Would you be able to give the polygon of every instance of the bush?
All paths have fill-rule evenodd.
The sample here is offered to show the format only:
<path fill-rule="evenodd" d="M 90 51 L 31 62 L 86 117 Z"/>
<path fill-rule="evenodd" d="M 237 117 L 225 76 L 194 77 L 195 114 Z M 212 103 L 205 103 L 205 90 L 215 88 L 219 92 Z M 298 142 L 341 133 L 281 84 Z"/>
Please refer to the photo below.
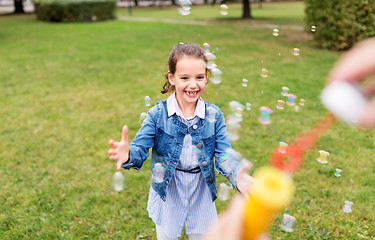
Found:
<path fill-rule="evenodd" d="M 62 22 L 80 22 L 101 21 L 115 18 L 114 13 L 116 6 L 116 0 L 34 0 L 35 11 L 38 19 L 43 21 Z"/>
<path fill-rule="evenodd" d="M 306 16 L 305 21 L 307 30 L 310 31 L 311 26 L 316 26 L 316 32 L 314 32 L 314 38 L 315 42 L 319 47 L 337 50 L 341 50 L 348 49 L 361 39 L 367 38 L 375 35 L 375 0 L 305 0 L 306 10 L 305 8 Z"/>

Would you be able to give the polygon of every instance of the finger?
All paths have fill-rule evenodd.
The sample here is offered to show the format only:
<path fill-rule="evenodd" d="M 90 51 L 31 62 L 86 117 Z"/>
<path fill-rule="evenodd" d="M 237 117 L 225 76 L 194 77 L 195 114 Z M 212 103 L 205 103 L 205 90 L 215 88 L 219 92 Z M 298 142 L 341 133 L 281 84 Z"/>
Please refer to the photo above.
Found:
<path fill-rule="evenodd" d="M 117 160 L 117 159 L 116 155 L 112 155 L 108 158 L 110 158 L 110 160 Z"/>
<path fill-rule="evenodd" d="M 350 50 L 336 63 L 329 76 L 329 82 L 334 81 L 357 81 L 370 74 L 375 72 L 375 63 L 374 65 L 375 57 L 375 37 L 361 42 Z"/>
<path fill-rule="evenodd" d="M 113 155 L 117 153 L 116 152 L 114 149 L 109 149 L 108 152 L 109 155 Z"/>
<path fill-rule="evenodd" d="M 360 125 L 366 127 L 374 127 L 375 125 L 375 102 L 374 102 L 368 106 L 366 111 L 364 115 L 360 121 Z"/>
<path fill-rule="evenodd" d="M 249 164 L 248 163 L 244 163 L 242 167 L 239 171 L 238 174 L 246 174 L 248 169 L 249 169 Z"/>
<path fill-rule="evenodd" d="M 129 142 L 128 141 L 128 127 L 125 125 L 122 130 L 122 136 L 121 141 Z"/>
<path fill-rule="evenodd" d="M 116 142 L 112 139 L 111 139 L 108 144 L 109 144 L 110 147 L 114 148 L 118 146 L 118 142 Z"/>
<path fill-rule="evenodd" d="M 121 161 L 117 161 L 116 165 L 116 169 L 118 170 L 122 170 L 121 169 L 122 162 Z"/>

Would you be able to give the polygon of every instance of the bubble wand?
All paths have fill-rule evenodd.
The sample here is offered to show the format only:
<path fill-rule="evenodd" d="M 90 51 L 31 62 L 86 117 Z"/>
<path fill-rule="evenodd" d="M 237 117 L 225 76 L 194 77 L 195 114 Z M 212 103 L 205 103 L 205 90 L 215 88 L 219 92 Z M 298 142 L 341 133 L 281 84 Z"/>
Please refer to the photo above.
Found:
<path fill-rule="evenodd" d="M 308 151 L 314 148 L 320 137 L 324 135 L 330 128 L 336 124 L 339 118 L 350 124 L 357 124 L 366 110 L 369 102 L 365 99 L 375 91 L 375 87 L 366 92 L 362 93 L 354 86 L 348 83 L 341 82 L 328 85 L 323 91 L 321 97 L 323 104 L 332 112 L 323 117 L 313 128 L 297 137 L 294 142 L 287 146 L 286 152 L 281 152 L 276 150 L 271 154 L 270 161 L 271 166 L 265 166 L 260 168 L 254 175 L 255 181 L 248 199 L 245 205 L 244 223 L 245 227 L 243 238 L 245 240 L 253 240 L 261 234 L 265 232 L 278 212 L 285 208 L 289 204 L 293 197 L 294 191 L 294 186 L 291 174 L 295 172 L 302 165 L 304 154 Z"/>

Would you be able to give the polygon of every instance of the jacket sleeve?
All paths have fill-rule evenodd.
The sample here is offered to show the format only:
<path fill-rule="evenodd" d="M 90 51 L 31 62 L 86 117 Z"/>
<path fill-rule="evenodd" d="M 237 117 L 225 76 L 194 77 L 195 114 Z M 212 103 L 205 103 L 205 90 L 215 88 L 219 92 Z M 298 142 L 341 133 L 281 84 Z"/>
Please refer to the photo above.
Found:
<path fill-rule="evenodd" d="M 144 119 L 143 126 L 139 130 L 136 135 L 134 139 L 131 143 L 129 147 L 129 161 L 121 165 L 124 169 L 128 169 L 133 168 L 138 170 L 142 168 L 144 161 L 148 159 L 149 153 L 149 149 L 154 146 L 154 141 L 156 133 L 157 126 L 157 122 L 159 110 L 159 106 L 155 105 L 154 107 L 150 109 L 145 120 Z"/>
<path fill-rule="evenodd" d="M 226 177 L 232 185 L 235 190 L 239 192 L 239 191 L 236 185 L 236 176 L 240 169 L 241 169 L 242 165 L 239 159 L 234 155 L 230 153 L 230 160 L 227 167 L 224 170 L 219 164 L 221 160 L 220 157 L 223 154 L 227 154 L 227 150 L 231 148 L 231 144 L 228 136 L 227 127 L 225 123 L 224 115 L 219 108 L 215 106 L 218 110 L 218 117 L 215 124 L 215 167 L 218 172 L 222 175 Z"/>

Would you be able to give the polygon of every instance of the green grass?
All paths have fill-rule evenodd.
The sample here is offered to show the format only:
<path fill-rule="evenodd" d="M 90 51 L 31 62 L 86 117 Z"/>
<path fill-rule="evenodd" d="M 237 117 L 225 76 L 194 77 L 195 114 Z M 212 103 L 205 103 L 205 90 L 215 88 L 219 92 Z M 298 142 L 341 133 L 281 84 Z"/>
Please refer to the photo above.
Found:
<path fill-rule="evenodd" d="M 255 27 L 248 21 L 244 24 L 213 19 L 205 26 L 156 22 L 114 21 L 87 24 L 83 23 L 62 24 L 38 22 L 33 15 L 0 17 L 0 165 L 0 239 L 156 239 L 153 222 L 149 219 L 146 208 L 150 179 L 150 161 L 148 160 L 140 171 L 124 171 L 126 190 L 116 193 L 110 188 L 115 165 L 107 159 L 108 139 L 120 139 L 122 125 L 128 124 L 131 140 L 139 128 L 138 121 L 139 114 L 148 110 L 143 103 L 144 96 L 149 95 L 154 103 L 167 97 L 160 94 L 169 51 L 178 42 L 210 43 L 217 57 L 217 64 L 223 72 L 222 84 L 216 85 L 209 83 L 204 98 L 220 107 L 227 114 L 229 110 L 228 101 L 252 102 L 252 110 L 244 112 L 240 140 L 233 143 L 233 147 L 254 163 L 255 169 L 267 163 L 269 155 L 281 140 L 291 142 L 300 131 L 306 131 L 328 112 L 319 102 L 319 94 L 323 87 L 327 74 L 341 53 L 316 49 L 308 45 L 308 34 L 280 27 L 280 36 L 272 37 L 272 29 Z M 269 230 L 273 239 L 373 239 L 375 222 L 374 131 L 363 131 L 339 123 L 321 138 L 315 149 L 306 155 L 304 165 L 295 175 L 296 193 L 293 201 L 286 211 L 298 219 L 294 233 L 283 233 L 276 224 Z M 272 13 L 280 12 L 278 16 L 265 13 L 268 7 L 280 5 L 264 4 L 262 16 L 274 24 L 302 22 L 303 14 L 301 5 L 290 3 L 281 12 L 275 8 Z M 288 86 L 291 92 L 307 100 L 297 113 L 290 106 L 281 112 L 275 108 L 282 86 Z M 262 126 L 257 119 L 259 106 L 268 106 L 274 109 L 271 126 Z M 155 16 L 160 13 L 156 9 L 136 8 L 133 16 Z M 316 160 L 320 149 L 330 151 L 329 164 L 321 166 Z M 353 213 L 343 213 L 344 200 L 353 201 Z M 216 14 L 216 7 L 202 6 L 210 17 Z M 223 211 L 229 203 L 216 200 L 218 211 Z M 267 79 L 260 76 L 262 67 L 270 70 Z M 342 168 L 342 178 L 336 178 L 333 174 L 336 168 Z M 291 53 L 296 46 L 302 50 L 299 57 Z M 249 79 L 248 88 L 241 87 L 242 78 Z M 286 11 L 298 5 L 299 13 Z M 169 18 L 176 14 L 175 9 L 170 8 Z M 225 178 L 218 176 L 218 182 L 225 182 Z"/>

